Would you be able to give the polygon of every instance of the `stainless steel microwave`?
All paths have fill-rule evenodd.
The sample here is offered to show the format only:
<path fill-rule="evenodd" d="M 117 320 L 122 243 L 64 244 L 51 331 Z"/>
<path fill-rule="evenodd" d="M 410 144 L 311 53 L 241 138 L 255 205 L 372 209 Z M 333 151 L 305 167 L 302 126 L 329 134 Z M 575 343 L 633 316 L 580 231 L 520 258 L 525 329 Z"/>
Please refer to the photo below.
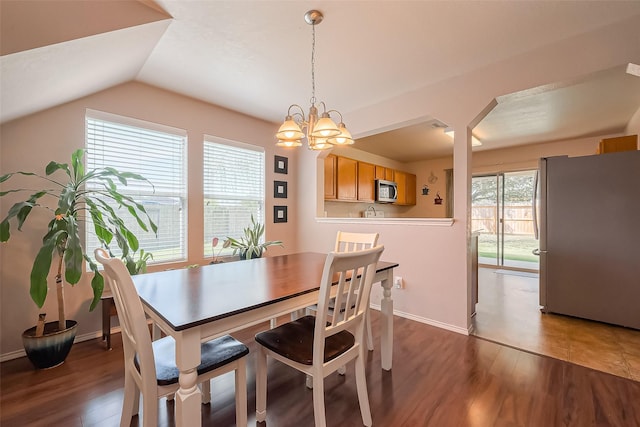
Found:
<path fill-rule="evenodd" d="M 392 203 L 397 201 L 397 183 L 392 181 L 383 180 L 377 179 L 375 182 L 375 201 L 382 203 Z"/>

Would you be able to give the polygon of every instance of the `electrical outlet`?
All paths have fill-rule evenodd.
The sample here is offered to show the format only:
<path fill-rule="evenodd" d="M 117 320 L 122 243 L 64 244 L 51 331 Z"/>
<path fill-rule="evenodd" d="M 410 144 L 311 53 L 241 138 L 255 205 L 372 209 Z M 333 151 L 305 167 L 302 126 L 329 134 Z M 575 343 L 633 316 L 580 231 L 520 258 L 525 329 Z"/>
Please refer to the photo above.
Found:
<path fill-rule="evenodd" d="M 394 276 L 394 285 L 396 289 L 403 289 L 404 287 L 403 280 L 401 276 Z"/>

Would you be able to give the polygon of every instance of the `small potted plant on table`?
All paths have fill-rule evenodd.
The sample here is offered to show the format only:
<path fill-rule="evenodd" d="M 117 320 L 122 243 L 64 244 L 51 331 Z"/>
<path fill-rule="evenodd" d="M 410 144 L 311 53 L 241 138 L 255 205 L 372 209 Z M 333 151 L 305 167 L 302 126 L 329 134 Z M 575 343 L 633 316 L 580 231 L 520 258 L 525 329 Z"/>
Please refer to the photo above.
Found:
<path fill-rule="evenodd" d="M 264 225 L 255 221 L 253 215 L 251 215 L 251 225 L 244 229 L 244 235 L 239 239 L 235 239 L 230 237 L 226 237 L 233 249 L 233 254 L 239 253 L 240 259 L 245 260 L 257 258 L 260 258 L 267 247 L 276 245 L 283 246 L 283 242 L 278 240 L 261 242 L 265 229 Z"/>

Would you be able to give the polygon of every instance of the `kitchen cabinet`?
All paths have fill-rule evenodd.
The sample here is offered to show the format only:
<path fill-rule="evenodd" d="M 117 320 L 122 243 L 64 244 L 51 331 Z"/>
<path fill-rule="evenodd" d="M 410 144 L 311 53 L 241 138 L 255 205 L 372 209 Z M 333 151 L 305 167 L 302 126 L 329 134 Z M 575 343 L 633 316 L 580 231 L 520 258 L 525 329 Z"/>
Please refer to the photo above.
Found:
<path fill-rule="evenodd" d="M 358 166 L 358 162 L 355 160 L 338 156 L 337 159 L 337 200 L 353 201 L 357 201 L 357 188 Z"/>
<path fill-rule="evenodd" d="M 397 199 L 395 204 L 400 205 L 406 205 L 406 173 L 399 171 L 395 171 L 394 178 L 395 176 L 395 181 L 397 185 L 397 192 L 398 190 Z"/>
<path fill-rule="evenodd" d="M 379 179 L 391 181 L 394 181 L 394 170 L 390 168 L 385 167 L 376 165 L 375 168 L 375 179 Z"/>
<path fill-rule="evenodd" d="M 375 179 L 394 181 L 398 182 L 398 200 L 395 205 L 416 205 L 416 176 L 412 174 L 373 164 L 330 154 L 324 160 L 324 200 L 373 203 L 375 199 Z"/>
<path fill-rule="evenodd" d="M 406 205 L 416 205 L 416 182 L 417 180 L 416 175 L 407 173 L 406 185 Z"/>
<path fill-rule="evenodd" d="M 358 162 L 358 168 L 357 197 L 358 201 L 369 202 L 374 202 L 375 198 L 375 172 L 376 166 L 372 164 L 363 162 Z"/>
<path fill-rule="evenodd" d="M 613 152 L 626 151 L 632 151 L 638 149 L 638 135 L 629 135 L 627 136 L 618 137 L 602 139 L 599 144 L 597 154 L 609 153 Z"/>
<path fill-rule="evenodd" d="M 397 184 L 398 195 L 397 200 L 395 203 L 397 205 L 416 205 L 416 175 L 396 170 L 394 173 L 394 179 Z"/>
<path fill-rule="evenodd" d="M 336 179 L 337 165 L 337 156 L 329 154 L 324 160 L 324 198 L 328 200 L 333 200 L 337 198 L 337 183 Z"/>

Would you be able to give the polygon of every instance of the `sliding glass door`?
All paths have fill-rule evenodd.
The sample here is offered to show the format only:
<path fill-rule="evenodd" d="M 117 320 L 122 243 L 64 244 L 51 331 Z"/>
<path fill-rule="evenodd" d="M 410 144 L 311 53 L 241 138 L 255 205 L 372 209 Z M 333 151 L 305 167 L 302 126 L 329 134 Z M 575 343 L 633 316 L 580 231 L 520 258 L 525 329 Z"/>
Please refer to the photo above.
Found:
<path fill-rule="evenodd" d="M 538 247 L 538 243 L 534 235 L 533 220 L 533 197 L 535 186 L 536 169 L 527 171 L 509 172 L 473 177 L 472 182 L 472 227 L 479 235 L 479 262 L 483 264 L 521 269 L 538 270 L 538 257 L 532 254 L 532 250 Z"/>
<path fill-rule="evenodd" d="M 480 264 L 498 265 L 498 260 L 502 258 L 500 251 L 501 247 L 498 243 L 498 234 L 499 226 L 498 217 L 499 205 L 498 200 L 499 188 L 502 182 L 498 175 L 489 175 L 487 176 L 478 176 L 472 178 L 472 231 L 478 233 L 478 255 Z"/>

